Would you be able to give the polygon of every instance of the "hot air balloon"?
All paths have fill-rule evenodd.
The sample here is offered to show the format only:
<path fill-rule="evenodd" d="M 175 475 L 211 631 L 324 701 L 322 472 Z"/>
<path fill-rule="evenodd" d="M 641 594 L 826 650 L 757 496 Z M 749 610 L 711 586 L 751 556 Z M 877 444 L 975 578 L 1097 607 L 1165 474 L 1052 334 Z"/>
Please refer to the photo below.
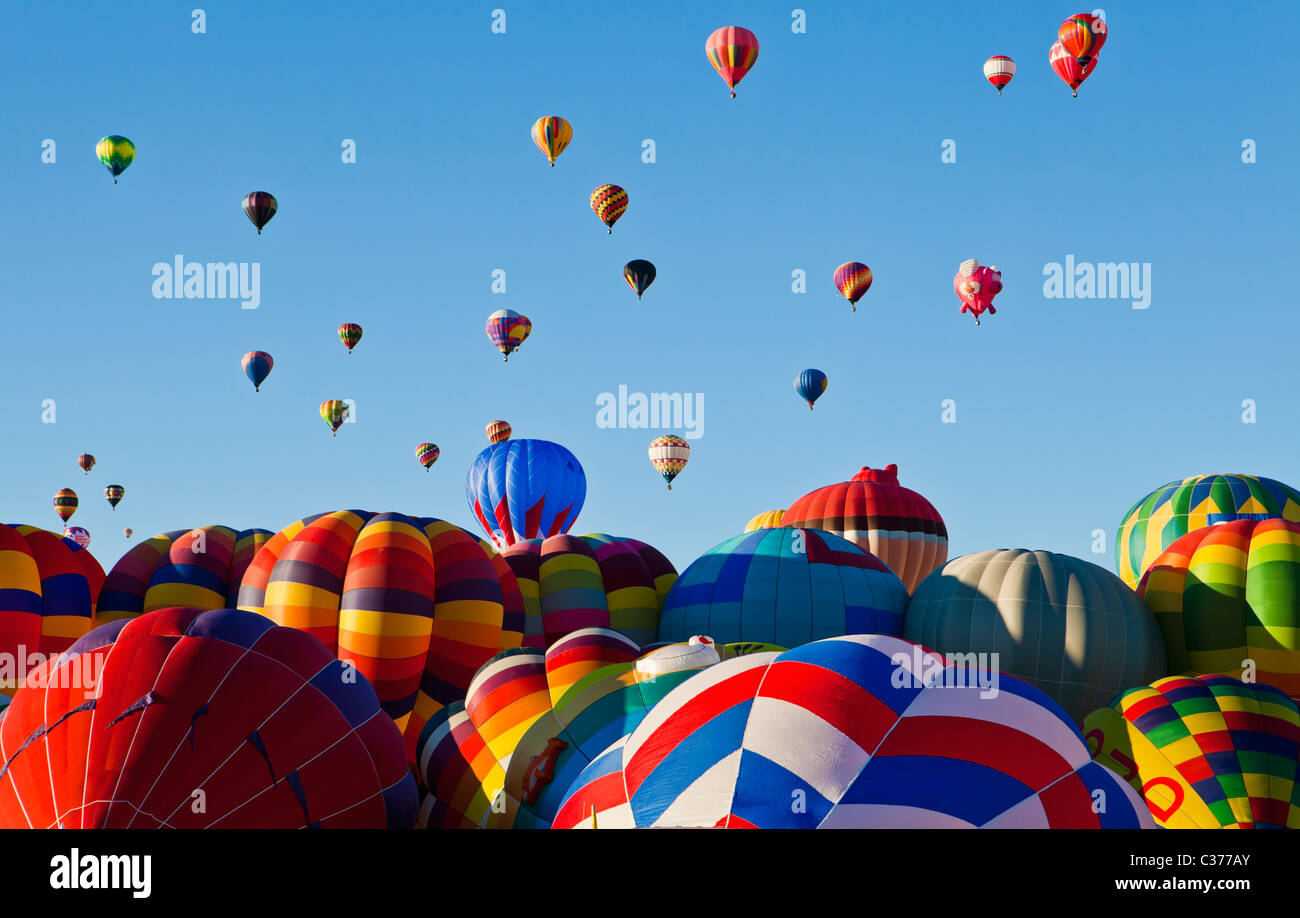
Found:
<path fill-rule="evenodd" d="M 1295 805 L 1294 789 L 1300 781 L 1300 714 L 1294 701 L 1271 685 L 1246 683 L 1218 675 L 1195 678 L 1173 676 L 1125 692 L 1084 720 L 1083 728 L 1096 761 L 1110 768 L 1142 794 L 1158 826 L 1165 828 L 1300 828 L 1300 808 Z"/>
<path fill-rule="evenodd" d="M 332 432 L 332 436 L 336 436 L 337 429 L 346 421 L 350 408 L 345 400 L 326 400 L 321 405 L 319 411 L 321 417 L 330 428 Z"/>
<path fill-rule="evenodd" d="M 712 33 L 706 42 L 706 56 L 732 92 L 730 97 L 735 98 L 735 86 L 741 81 L 757 60 L 760 46 L 755 35 L 747 29 L 733 26 L 721 28 Z"/>
<path fill-rule="evenodd" d="M 345 346 L 349 355 L 358 342 L 361 340 L 363 333 L 362 327 L 355 323 L 342 323 L 338 329 L 338 335 L 340 339 Z"/>
<path fill-rule="evenodd" d="M 628 205 L 628 196 L 626 191 L 619 186 L 611 184 L 605 184 L 596 188 L 591 194 L 590 203 L 595 214 L 609 228 L 608 232 L 612 234 L 612 226 L 619 220 L 626 210 Z"/>
<path fill-rule="evenodd" d="M 78 504 L 78 497 L 73 489 L 63 488 L 58 491 L 53 500 L 53 505 L 56 512 L 65 523 L 76 511 Z"/>
<path fill-rule="evenodd" d="M 92 469 L 96 462 L 95 456 L 87 453 L 83 453 L 78 457 L 77 462 L 78 466 L 87 474 Z"/>
<path fill-rule="evenodd" d="M 566 532 L 571 528 L 583 506 L 586 494 L 586 476 L 578 459 L 562 445 L 545 440 L 515 439 L 491 445 L 478 454 L 467 475 L 466 492 L 470 510 L 497 549 L 502 550 L 519 540 L 551 536 Z"/>
<path fill-rule="evenodd" d="M 118 183 L 116 178 L 129 167 L 135 158 L 135 148 L 133 143 L 125 137 L 118 135 L 108 135 L 99 140 L 96 146 L 96 154 L 99 160 L 110 172 L 114 179 L 114 184 Z"/>
<path fill-rule="evenodd" d="M 242 205 L 243 211 L 256 228 L 260 236 L 263 228 L 274 216 L 278 210 L 278 203 L 275 197 L 268 192 L 260 191 L 255 191 L 248 194 L 243 198 Z"/>
<path fill-rule="evenodd" d="M 555 165 L 556 158 L 566 149 L 572 138 L 572 128 L 569 122 L 561 117 L 552 115 L 539 118 L 532 127 L 531 134 L 533 141 L 548 159 L 551 167 Z"/>
<path fill-rule="evenodd" d="M 816 369 L 805 369 L 795 378 L 794 387 L 799 396 L 807 402 L 811 411 L 814 407 L 814 403 L 826 390 L 828 383 L 825 373 Z"/>
<path fill-rule="evenodd" d="M 510 354 L 521 345 L 531 332 L 532 324 L 528 318 L 510 309 L 498 309 L 489 316 L 486 325 L 486 332 L 491 341 L 503 355 L 503 360 L 507 361 Z"/>
<path fill-rule="evenodd" d="M 1296 698 L 1300 693 L 1300 524 L 1275 518 L 1263 520 L 1245 519 L 1219 523 L 1192 531 L 1173 542 L 1146 570 L 1136 592 L 1154 612 L 1167 644 L 1170 672 L 1189 675 L 1222 674 L 1241 679 L 1247 666 L 1256 680 L 1273 686 Z"/>
<path fill-rule="evenodd" d="M 864 467 L 848 481 L 814 490 L 795 501 L 785 512 L 781 525 L 827 530 L 846 539 L 885 562 L 912 592 L 925 576 L 944 563 L 947 557 L 947 531 L 942 517 L 923 495 L 899 485 L 897 465 L 891 464 L 882 469 Z"/>
<path fill-rule="evenodd" d="M 1077 90 L 1095 68 L 1099 59 L 1094 59 L 1089 70 L 1085 71 L 1071 55 L 1063 47 L 1059 41 L 1051 46 L 1049 53 L 1049 63 L 1058 76 L 1069 85 L 1073 92 L 1073 96 L 1077 98 Z"/>
<path fill-rule="evenodd" d="M 987 59 L 983 66 L 983 73 L 985 77 L 997 90 L 998 94 L 1002 95 L 1002 90 L 1014 77 L 1016 69 L 1015 63 L 1009 56 L 997 55 Z"/>
<path fill-rule="evenodd" d="M 37 527 L 0 525 L 0 624 L 0 660 L 9 661 L 10 665 L 0 665 L 0 705 L 6 704 L 30 672 L 43 660 L 62 652 L 91 628 L 94 611 L 105 578 L 102 568 L 87 549 L 57 534 Z"/>
<path fill-rule="evenodd" d="M 417 459 L 427 472 L 437 460 L 440 454 L 440 448 L 432 443 L 421 443 L 416 448 L 415 452 Z"/>
<path fill-rule="evenodd" d="M 115 510 L 116 505 L 122 500 L 125 494 L 125 490 L 123 486 L 114 484 L 105 487 L 104 491 L 104 495 L 111 507 Z"/>
<path fill-rule="evenodd" d="M 491 444 L 496 444 L 508 439 L 511 435 L 512 431 L 511 425 L 507 422 L 503 420 L 494 420 L 486 426 L 485 431 L 487 438 Z"/>
<path fill-rule="evenodd" d="M 130 528 L 124 528 L 123 532 L 123 536 L 129 539 L 132 535 L 134 531 Z"/>
<path fill-rule="evenodd" d="M 640 299 L 645 290 L 654 282 L 657 273 L 654 265 L 649 261 L 642 259 L 636 259 L 627 263 L 622 270 L 624 278 Z"/>
<path fill-rule="evenodd" d="M 677 577 L 675 568 L 658 550 L 640 541 L 597 534 L 578 536 L 560 534 L 541 539 L 521 539 L 503 550 L 500 556 L 507 562 L 522 590 L 525 613 L 523 645 L 545 648 L 572 632 L 589 627 L 609 628 L 621 634 L 640 647 L 659 640 L 659 621 L 664 599 Z"/>
<path fill-rule="evenodd" d="M 744 530 L 746 533 L 765 528 L 774 528 L 781 525 L 784 514 L 784 510 L 776 510 L 766 511 L 755 516 L 747 523 Z"/>
<path fill-rule="evenodd" d="M 683 438 L 671 434 L 654 439 L 649 447 L 648 454 L 652 465 L 661 475 L 667 484 L 667 489 L 671 491 L 671 483 L 684 468 L 689 460 L 690 446 Z"/>
<path fill-rule="evenodd" d="M 757 652 L 718 662 L 676 685 L 627 736 L 606 749 L 573 781 L 552 828 L 714 827 L 743 828 L 1154 828 L 1154 822 L 1138 794 L 1110 770 L 1092 760 L 1082 735 L 1053 701 L 1030 685 L 1005 675 L 992 695 L 979 685 L 997 674 L 962 666 L 897 637 L 850 634 L 818 641 L 783 652 Z"/>
<path fill-rule="evenodd" d="M 1107 38 L 1107 25 L 1104 18 L 1093 14 L 1081 13 L 1073 16 L 1063 22 L 1058 30 L 1058 42 L 1063 48 L 1078 64 L 1082 74 L 1086 77 L 1091 63 L 1095 61 Z"/>
<path fill-rule="evenodd" d="M 272 357 L 269 353 L 262 351 L 250 351 L 243 356 L 241 364 L 246 376 L 255 384 L 255 392 L 260 391 L 260 385 L 267 377 L 273 368 L 274 362 Z"/>
<path fill-rule="evenodd" d="M 871 287 L 873 280 L 873 273 L 868 266 L 859 262 L 847 262 L 838 267 L 835 272 L 833 280 L 836 287 L 851 304 L 853 311 L 856 311 L 856 303 Z"/>
<path fill-rule="evenodd" d="M 1198 475 L 1171 482 L 1151 492 L 1135 504 L 1122 519 L 1115 537 L 1116 564 L 1119 575 L 1128 585 L 1136 587 L 1149 565 L 1177 539 L 1191 531 L 1218 523 L 1241 519 L 1260 520 L 1277 517 L 1300 523 L 1300 492 L 1285 483 L 1264 477 L 1240 474 Z"/>
<path fill-rule="evenodd" d="M 664 601 L 658 632 L 659 641 L 681 641 L 696 633 L 707 633 L 720 643 L 756 641 L 789 647 L 843 634 L 900 634 L 908 597 L 904 584 L 882 561 L 837 535 L 813 529 L 783 527 L 758 529 L 726 540 L 695 560 L 675 582 Z"/>
<path fill-rule="evenodd" d="M 132 621 L 107 623 L 81 638 L 62 656 L 44 665 L 40 682 L 21 687 L 0 725 L 0 748 L 5 756 L 0 772 L 0 828 L 405 828 L 414 825 L 419 798 L 398 731 L 381 709 L 374 689 L 310 636 L 243 611 L 168 608 Z M 93 701 L 88 703 L 82 673 L 93 673 Z M 192 806 L 196 787 L 203 788 L 205 807 Z"/>
<path fill-rule="evenodd" d="M 976 259 L 967 259 L 961 263 L 953 282 L 955 291 L 963 303 L 960 312 L 970 312 L 975 319 L 976 326 L 980 324 L 979 316 L 986 311 L 992 314 L 997 314 L 992 301 L 1003 288 L 1001 274 L 996 267 L 981 267 Z"/>
<path fill-rule="evenodd" d="M 1013 549 L 984 551 L 955 558 L 927 577 L 915 591 L 904 617 L 902 636 L 942 653 L 998 655 L 1000 670 L 1026 680 L 1048 694 L 1077 722 L 1126 688 L 1168 675 L 1166 646 L 1153 614 L 1136 594 L 1114 575 L 1089 561 L 1050 552 Z"/>
<path fill-rule="evenodd" d="M 88 548 L 91 538 L 91 534 L 87 529 L 78 526 L 76 527 L 66 527 L 62 534 L 62 537 L 71 540 L 84 549 Z"/>
<path fill-rule="evenodd" d="M 136 616 L 171 606 L 185 606 L 203 609 L 216 609 L 235 606 L 241 579 L 257 552 L 272 536 L 266 529 L 237 530 L 226 526 L 202 526 L 194 529 L 168 531 L 141 542 L 122 556 L 109 572 L 99 599 L 96 614 L 97 624 Z"/>

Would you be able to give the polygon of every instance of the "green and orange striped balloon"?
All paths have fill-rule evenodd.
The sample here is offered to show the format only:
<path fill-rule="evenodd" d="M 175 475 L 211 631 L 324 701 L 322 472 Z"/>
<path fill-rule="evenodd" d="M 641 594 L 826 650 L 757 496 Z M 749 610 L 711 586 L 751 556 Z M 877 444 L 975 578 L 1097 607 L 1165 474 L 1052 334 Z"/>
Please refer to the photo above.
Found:
<path fill-rule="evenodd" d="M 352 350 L 361 339 L 363 334 L 363 329 L 359 324 L 353 323 L 342 323 L 338 329 L 338 335 L 350 355 Z"/>

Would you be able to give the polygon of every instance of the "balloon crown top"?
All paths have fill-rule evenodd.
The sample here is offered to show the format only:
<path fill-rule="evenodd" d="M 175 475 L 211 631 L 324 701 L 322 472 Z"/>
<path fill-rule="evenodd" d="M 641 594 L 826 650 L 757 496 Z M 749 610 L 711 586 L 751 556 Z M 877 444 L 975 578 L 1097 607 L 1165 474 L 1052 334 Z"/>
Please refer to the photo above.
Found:
<path fill-rule="evenodd" d="M 878 482 L 894 484 L 898 484 L 897 465 L 891 463 L 883 469 L 873 469 L 866 465 L 850 480 L 857 481 Z"/>

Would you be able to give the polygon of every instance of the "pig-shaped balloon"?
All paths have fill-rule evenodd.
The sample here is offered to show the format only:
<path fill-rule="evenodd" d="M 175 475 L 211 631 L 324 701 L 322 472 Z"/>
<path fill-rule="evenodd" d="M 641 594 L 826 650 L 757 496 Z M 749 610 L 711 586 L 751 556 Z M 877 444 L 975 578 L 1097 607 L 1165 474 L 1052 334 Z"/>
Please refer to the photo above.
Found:
<path fill-rule="evenodd" d="M 1003 289 L 1001 274 L 995 267 L 981 267 L 976 259 L 968 259 L 962 262 L 958 272 L 954 278 L 954 290 L 963 302 L 961 312 L 969 312 L 975 317 L 976 325 L 980 325 L 979 316 L 986 311 L 996 315 L 996 310 L 993 305 L 993 299 Z"/>

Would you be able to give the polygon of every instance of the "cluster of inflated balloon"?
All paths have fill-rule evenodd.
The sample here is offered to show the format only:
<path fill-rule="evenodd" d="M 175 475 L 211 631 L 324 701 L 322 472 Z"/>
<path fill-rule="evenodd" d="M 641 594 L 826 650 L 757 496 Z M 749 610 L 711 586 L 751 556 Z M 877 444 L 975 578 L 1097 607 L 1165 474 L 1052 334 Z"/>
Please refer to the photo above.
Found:
<path fill-rule="evenodd" d="M 74 489 L 62 487 L 53 498 L 53 508 L 61 520 L 66 524 L 75 513 L 79 506 L 79 498 Z M 69 526 L 63 530 L 63 537 L 74 542 L 82 548 L 88 547 L 92 534 L 86 529 L 79 526 Z M 118 484 L 111 484 L 104 487 L 104 496 L 113 510 L 125 496 L 125 488 Z M 96 456 L 84 452 L 77 457 L 77 464 L 87 476 L 97 463 Z M 133 530 L 127 528 L 122 531 L 126 538 L 130 538 Z"/>
<path fill-rule="evenodd" d="M 1071 16 L 1060 25 L 1057 36 L 1049 51 L 1049 63 L 1054 72 L 1069 86 L 1077 99 L 1077 90 L 1095 68 L 1099 60 L 1099 53 L 1107 38 L 1107 24 L 1100 10 L 1093 13 L 1082 13 Z M 996 55 L 987 59 L 983 67 L 984 77 L 997 89 L 999 96 L 1017 72 L 1014 60 L 1004 55 Z"/>

